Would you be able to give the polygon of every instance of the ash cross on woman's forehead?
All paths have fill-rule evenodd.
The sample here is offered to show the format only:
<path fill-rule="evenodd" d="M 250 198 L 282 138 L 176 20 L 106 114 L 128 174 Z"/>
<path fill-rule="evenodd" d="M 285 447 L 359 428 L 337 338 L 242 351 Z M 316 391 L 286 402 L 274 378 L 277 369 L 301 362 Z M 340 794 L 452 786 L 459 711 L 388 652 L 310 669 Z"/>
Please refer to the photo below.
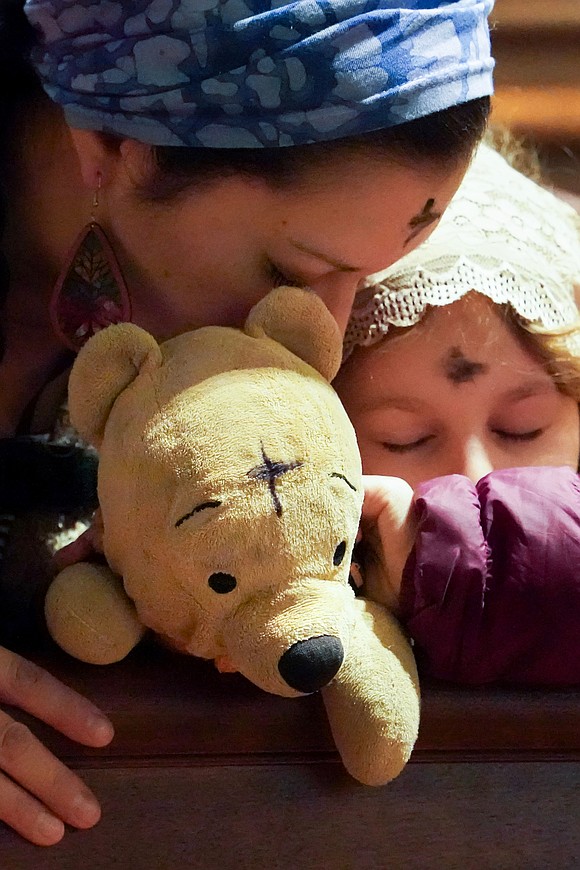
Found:
<path fill-rule="evenodd" d="M 409 222 L 409 227 L 412 231 L 406 239 L 405 246 L 423 230 L 441 217 L 441 213 L 433 210 L 435 203 L 435 199 L 430 197 L 425 204 L 421 213 L 413 217 Z"/>

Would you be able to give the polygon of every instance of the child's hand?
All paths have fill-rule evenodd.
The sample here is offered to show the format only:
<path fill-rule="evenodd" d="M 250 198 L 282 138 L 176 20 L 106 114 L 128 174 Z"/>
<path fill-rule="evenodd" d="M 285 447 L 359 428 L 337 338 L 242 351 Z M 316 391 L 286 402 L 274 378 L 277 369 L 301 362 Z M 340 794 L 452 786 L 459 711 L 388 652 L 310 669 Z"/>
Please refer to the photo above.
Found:
<path fill-rule="evenodd" d="M 36 845 L 53 845 L 61 839 L 65 830 L 64 823 L 80 828 L 90 828 L 100 819 L 100 807 L 94 796 L 78 776 L 71 771 L 48 751 L 25 725 L 14 720 L 0 708 L 0 819 Z M 100 747 L 109 743 L 113 735 L 112 724 L 94 705 L 34 664 L 0 646 L 0 701 L 28 712 L 74 740 L 89 746 Z"/>
<path fill-rule="evenodd" d="M 401 580 L 404 567 L 414 543 L 416 530 L 412 510 L 414 495 L 412 488 L 401 478 L 365 475 L 363 479 L 365 490 L 365 495 L 362 512 L 362 527 L 364 540 L 369 546 L 371 553 L 370 558 L 365 566 L 365 593 L 369 598 L 384 604 L 396 613 L 398 608 Z"/>

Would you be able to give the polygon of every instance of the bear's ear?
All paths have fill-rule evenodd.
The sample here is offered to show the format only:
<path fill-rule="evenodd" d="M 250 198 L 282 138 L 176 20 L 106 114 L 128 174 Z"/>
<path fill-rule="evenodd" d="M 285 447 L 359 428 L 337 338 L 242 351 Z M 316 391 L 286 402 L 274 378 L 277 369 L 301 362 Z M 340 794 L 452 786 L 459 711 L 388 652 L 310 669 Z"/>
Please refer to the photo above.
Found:
<path fill-rule="evenodd" d="M 124 389 L 145 369 L 151 370 L 161 365 L 162 359 L 161 349 L 155 339 L 147 332 L 129 322 L 110 326 L 95 334 L 81 349 L 73 366 L 69 382 L 69 410 L 71 421 L 84 439 L 98 447 L 102 440 L 107 419 L 115 401 Z"/>
<path fill-rule="evenodd" d="M 342 361 L 342 337 L 336 322 L 320 298 L 312 291 L 290 286 L 283 286 L 273 290 L 253 307 L 246 321 L 245 328 L 246 333 L 255 337 L 267 336 L 275 340 L 313 367 L 330 382 L 335 376 Z"/>

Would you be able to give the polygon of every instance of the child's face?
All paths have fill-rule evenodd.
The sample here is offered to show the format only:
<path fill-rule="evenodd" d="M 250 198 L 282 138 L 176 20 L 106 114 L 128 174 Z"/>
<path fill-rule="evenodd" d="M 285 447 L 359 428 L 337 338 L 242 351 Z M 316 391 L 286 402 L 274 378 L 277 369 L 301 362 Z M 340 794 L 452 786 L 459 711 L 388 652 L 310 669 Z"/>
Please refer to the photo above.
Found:
<path fill-rule="evenodd" d="M 398 337 L 369 348 L 358 348 L 340 372 L 335 384 L 356 429 L 365 473 L 403 477 L 412 487 L 425 480 L 453 473 L 464 474 L 475 482 L 494 469 L 522 466 L 568 466 L 577 469 L 580 444 L 578 405 L 574 399 L 559 392 L 542 366 L 522 347 L 491 304 L 483 298 L 466 297 L 455 304 L 433 311 L 424 321 Z"/>

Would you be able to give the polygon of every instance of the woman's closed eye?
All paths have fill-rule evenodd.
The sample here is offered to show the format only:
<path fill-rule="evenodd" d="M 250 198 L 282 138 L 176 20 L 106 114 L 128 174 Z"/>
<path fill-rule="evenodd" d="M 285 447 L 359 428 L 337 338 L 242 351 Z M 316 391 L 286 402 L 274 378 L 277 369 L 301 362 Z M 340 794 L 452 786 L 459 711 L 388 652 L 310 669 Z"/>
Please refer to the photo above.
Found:
<path fill-rule="evenodd" d="M 281 268 L 271 261 L 268 261 L 266 266 L 269 278 L 272 283 L 273 287 L 288 286 L 303 287 L 308 283 L 284 272 Z"/>

